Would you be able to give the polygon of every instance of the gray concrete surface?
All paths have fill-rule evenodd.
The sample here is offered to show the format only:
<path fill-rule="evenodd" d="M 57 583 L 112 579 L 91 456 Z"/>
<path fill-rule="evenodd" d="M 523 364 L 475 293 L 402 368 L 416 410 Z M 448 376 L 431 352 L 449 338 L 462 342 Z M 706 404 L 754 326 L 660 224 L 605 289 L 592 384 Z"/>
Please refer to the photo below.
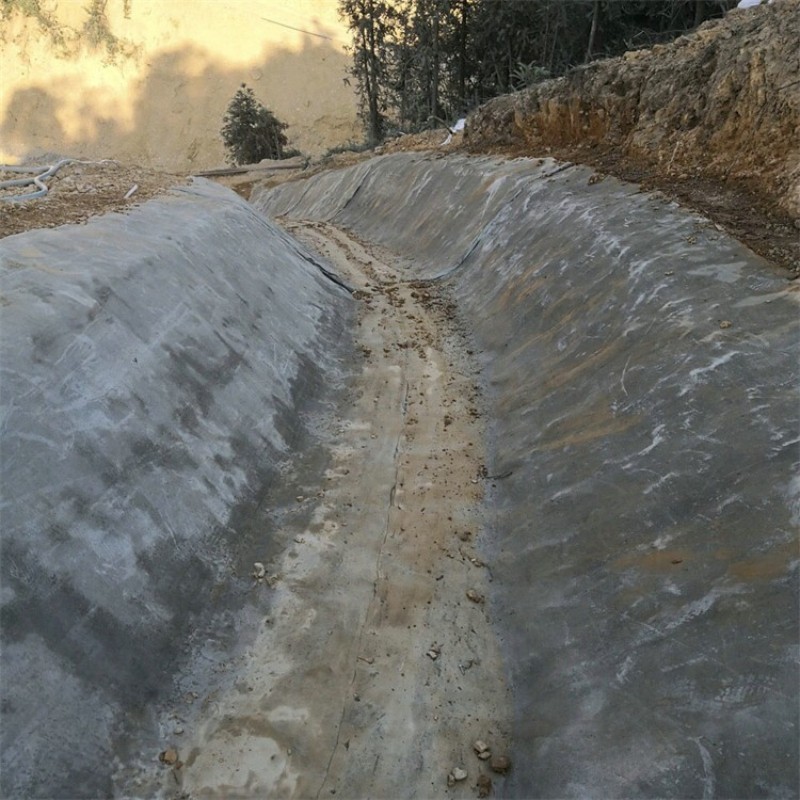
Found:
<path fill-rule="evenodd" d="M 256 210 L 303 219 L 324 219 L 399 253 L 408 277 L 447 287 L 480 361 L 490 428 L 487 527 L 481 538 L 493 580 L 487 607 L 501 639 L 514 704 L 514 766 L 501 791 L 514 797 L 797 797 L 798 787 L 798 337 L 797 288 L 740 245 L 692 213 L 612 179 L 589 183 L 590 171 L 553 162 L 401 154 L 276 188 L 255 198 Z M 347 402 L 369 406 L 372 395 L 353 396 L 355 302 L 319 268 L 332 269 L 230 192 L 200 181 L 129 213 L 0 240 L 2 536 L 0 556 L 2 735 L 0 793 L 5 797 L 98 797 L 118 793 L 139 762 L 154 765 L 178 693 L 242 695 L 232 657 L 260 632 L 272 601 L 250 578 L 253 561 L 291 552 L 292 518 L 307 513 L 295 487 L 312 496 L 333 456 L 325 422 Z M 369 421 L 360 418 L 354 434 L 369 436 Z"/>
<path fill-rule="evenodd" d="M 252 563 L 277 546 L 264 510 L 281 504 L 280 491 L 315 449 L 314 426 L 344 380 L 354 305 L 351 295 L 322 275 L 301 247 L 231 192 L 202 180 L 124 215 L 111 215 L 88 223 L 10 237 L 0 242 L 0 303 L 2 307 L 2 673 L 2 797 L 108 797 L 121 758 L 155 759 L 157 752 L 137 753 L 136 732 L 154 726 L 157 708 L 174 693 L 177 673 L 197 675 L 236 648 L 248 605 L 269 603 L 264 594 L 252 597 Z"/>
<path fill-rule="evenodd" d="M 495 522 L 484 538 L 494 579 L 491 612 L 501 634 L 515 703 L 514 768 L 506 793 L 518 797 L 798 797 L 798 533 L 800 493 L 798 474 L 798 288 L 702 218 L 610 178 L 590 183 L 591 170 L 544 161 L 449 158 L 400 153 L 260 193 L 254 204 L 269 214 L 330 221 L 404 256 L 410 278 L 446 279 L 482 359 L 492 430 L 490 449 Z"/>

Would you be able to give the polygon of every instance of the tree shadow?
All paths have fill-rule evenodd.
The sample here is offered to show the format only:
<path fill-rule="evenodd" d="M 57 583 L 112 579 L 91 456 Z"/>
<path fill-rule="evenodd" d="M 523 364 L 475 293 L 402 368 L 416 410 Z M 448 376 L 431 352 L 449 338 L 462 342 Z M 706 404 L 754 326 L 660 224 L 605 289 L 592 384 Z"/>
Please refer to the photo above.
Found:
<path fill-rule="evenodd" d="M 122 94 L 89 86 L 87 81 L 77 88 L 70 77 L 14 91 L 0 125 L 0 139 L 7 154 L 21 160 L 51 154 L 89 158 L 112 158 L 175 171 L 187 171 L 218 166 L 226 159 L 220 131 L 227 106 L 242 82 L 252 87 L 258 99 L 288 125 L 289 146 L 314 156 L 333 146 L 361 138 L 355 95 L 343 83 L 349 61 L 346 55 L 325 38 L 306 36 L 300 50 L 266 45 L 260 57 L 246 66 L 229 66 L 203 46 L 187 45 L 165 50 L 150 61 L 145 75 Z"/>

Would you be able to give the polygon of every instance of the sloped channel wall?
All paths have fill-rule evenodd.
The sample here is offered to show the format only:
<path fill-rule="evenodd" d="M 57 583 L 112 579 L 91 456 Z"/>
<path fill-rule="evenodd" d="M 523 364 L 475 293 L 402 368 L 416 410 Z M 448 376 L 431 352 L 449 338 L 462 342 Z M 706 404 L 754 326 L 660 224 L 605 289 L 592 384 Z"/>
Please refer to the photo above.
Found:
<path fill-rule="evenodd" d="M 490 611 L 502 641 L 516 704 L 515 755 L 510 793 L 519 797 L 790 797 L 798 794 L 798 529 L 800 501 L 798 474 L 798 292 L 782 276 L 705 220 L 614 179 L 596 180 L 587 168 L 527 159 L 507 161 L 398 154 L 265 191 L 253 200 L 267 214 L 332 221 L 405 257 L 410 278 L 443 281 L 453 293 L 480 355 L 490 411 L 490 451 L 495 523 L 485 538 L 495 589 Z"/>
<path fill-rule="evenodd" d="M 270 529 L 259 515 L 270 489 L 286 482 L 284 475 L 315 442 L 307 424 L 316 403 L 335 394 L 349 350 L 354 302 L 348 293 L 321 275 L 301 247 L 229 190 L 201 181 L 124 215 L 112 215 L 87 223 L 10 237 L 0 242 L 0 289 L 2 300 L 2 723 L 2 797 L 109 797 L 122 741 L 138 726 L 152 725 L 159 705 L 175 690 L 171 679 L 196 645 L 206 663 L 228 657 L 240 639 L 241 609 L 251 595 L 253 561 L 269 552 Z M 132 752 L 129 757 L 152 761 L 157 753 Z"/>

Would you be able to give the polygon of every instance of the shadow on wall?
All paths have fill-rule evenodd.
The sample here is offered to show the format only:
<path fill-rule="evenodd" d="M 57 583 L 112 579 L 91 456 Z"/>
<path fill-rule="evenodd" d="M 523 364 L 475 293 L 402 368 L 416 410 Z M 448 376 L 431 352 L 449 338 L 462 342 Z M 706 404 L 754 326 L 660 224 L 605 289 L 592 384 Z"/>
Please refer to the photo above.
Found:
<path fill-rule="evenodd" d="M 226 107 L 243 81 L 253 88 L 258 99 L 288 125 L 289 145 L 311 155 L 322 153 L 332 146 L 361 138 L 354 95 L 339 81 L 346 76 L 348 56 L 326 42 L 307 41 L 300 51 L 271 47 L 261 60 L 244 69 L 240 66 L 226 68 L 206 50 L 193 45 L 165 52 L 148 62 L 145 77 L 117 94 L 106 87 L 76 89 L 74 79 L 66 76 L 45 88 L 36 87 L 14 90 L 0 126 L 0 137 L 7 152 L 20 159 L 55 153 L 90 158 L 110 157 L 169 170 L 190 170 L 218 166 L 224 162 L 225 153 L 219 133 Z"/>

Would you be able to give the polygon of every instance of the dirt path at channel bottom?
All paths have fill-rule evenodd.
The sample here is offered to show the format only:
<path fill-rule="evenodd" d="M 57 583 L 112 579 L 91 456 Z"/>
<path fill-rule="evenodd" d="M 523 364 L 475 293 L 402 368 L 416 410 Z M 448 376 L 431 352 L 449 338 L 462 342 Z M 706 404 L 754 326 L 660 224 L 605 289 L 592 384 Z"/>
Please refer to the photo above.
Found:
<path fill-rule="evenodd" d="M 504 779 L 472 749 L 476 739 L 487 743 L 495 758 L 507 752 L 511 702 L 484 598 L 493 575 L 476 550 L 484 488 L 480 402 L 467 346 L 455 328 L 449 303 L 429 285 L 409 282 L 392 258 L 325 223 L 286 223 L 291 233 L 321 255 L 342 279 L 355 288 L 361 305 L 356 335 L 365 360 L 349 407 L 340 411 L 331 464 L 322 487 L 310 499 L 315 504 L 309 527 L 294 532 L 294 545 L 278 563 L 272 616 L 245 659 L 246 687 L 220 698 L 192 734 L 182 737 L 179 797 L 410 798 L 483 796 L 497 793 Z M 458 767 L 468 776 L 448 786 L 448 777 Z"/>

